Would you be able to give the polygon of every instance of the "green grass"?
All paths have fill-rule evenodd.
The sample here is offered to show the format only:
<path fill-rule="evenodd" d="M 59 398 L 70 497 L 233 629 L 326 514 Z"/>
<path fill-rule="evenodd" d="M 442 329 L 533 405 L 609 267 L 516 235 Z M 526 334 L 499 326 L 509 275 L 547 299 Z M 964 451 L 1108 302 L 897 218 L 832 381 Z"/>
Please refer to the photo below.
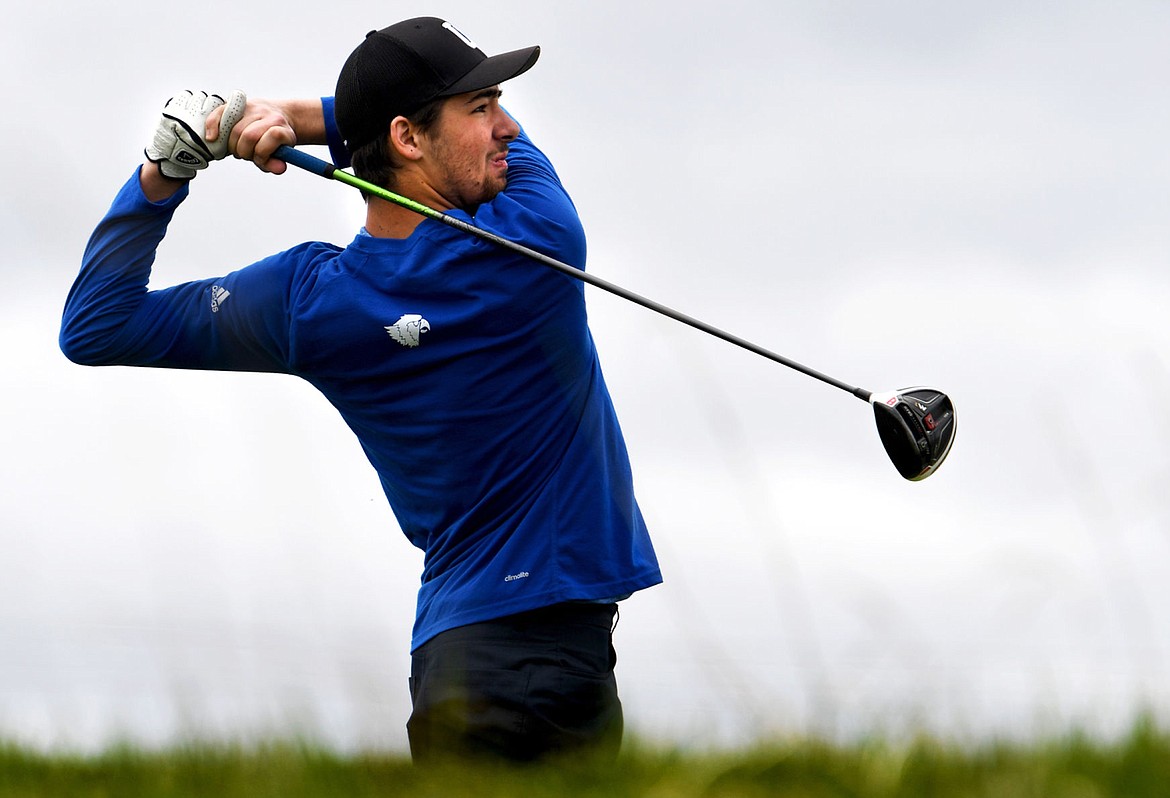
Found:
<path fill-rule="evenodd" d="M 867 798 L 958 796 L 965 798 L 1138 798 L 1170 795 L 1170 736 L 1143 720 L 1122 740 L 1104 744 L 1075 733 L 1062 740 L 1031 744 L 990 743 L 966 749 L 925 738 L 899 745 L 873 741 L 841 746 L 804 738 L 737 752 L 694 753 L 628 745 L 616 766 L 601 768 L 570 762 L 520 768 L 462 764 L 429 771 L 413 768 L 405 756 L 385 754 L 339 755 L 308 744 L 282 743 L 248 746 L 193 744 L 159 752 L 121 746 L 93 756 L 47 754 L 0 743 L 0 798 L 197 796 L 201 798 L 404 795 L 412 798 L 509 797 L 539 798 L 645 796 L 649 798 L 720 797 Z"/>

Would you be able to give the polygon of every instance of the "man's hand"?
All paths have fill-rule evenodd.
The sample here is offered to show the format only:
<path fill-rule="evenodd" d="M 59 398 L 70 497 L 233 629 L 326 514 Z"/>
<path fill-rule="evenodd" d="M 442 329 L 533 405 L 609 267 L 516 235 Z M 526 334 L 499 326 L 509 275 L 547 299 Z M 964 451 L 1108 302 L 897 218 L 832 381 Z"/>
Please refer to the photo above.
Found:
<path fill-rule="evenodd" d="M 315 144 L 325 143 L 324 122 L 320 99 L 274 101 L 258 99 L 248 101 L 240 120 L 230 128 L 230 135 L 223 136 L 225 127 L 220 117 L 221 111 L 215 108 L 207 118 L 204 133 L 205 139 L 227 147 L 237 158 L 253 161 L 262 171 L 281 174 L 287 170 L 286 163 L 272 157 L 278 147 L 282 145 L 294 146 L 298 143 Z"/>
<path fill-rule="evenodd" d="M 226 133 L 242 118 L 246 105 L 246 96 L 241 90 L 232 91 L 226 104 L 222 97 L 201 92 L 184 91 L 170 98 L 165 105 L 152 141 L 145 149 L 146 159 L 157 164 L 161 174 L 168 178 L 189 180 L 212 161 L 224 158 L 228 151 L 226 135 L 220 135 L 218 141 L 206 136 L 207 121 L 213 112 L 217 112 L 218 133 Z"/>
<path fill-rule="evenodd" d="M 281 106 L 272 101 L 256 100 L 247 104 L 241 117 L 226 136 L 222 136 L 224 126 L 214 113 L 208 118 L 205 133 L 208 139 L 227 147 L 237 158 L 253 161 L 263 171 L 281 174 L 288 168 L 282 161 L 272 159 L 273 152 L 281 145 L 295 146 L 297 138 L 292 121 Z"/>

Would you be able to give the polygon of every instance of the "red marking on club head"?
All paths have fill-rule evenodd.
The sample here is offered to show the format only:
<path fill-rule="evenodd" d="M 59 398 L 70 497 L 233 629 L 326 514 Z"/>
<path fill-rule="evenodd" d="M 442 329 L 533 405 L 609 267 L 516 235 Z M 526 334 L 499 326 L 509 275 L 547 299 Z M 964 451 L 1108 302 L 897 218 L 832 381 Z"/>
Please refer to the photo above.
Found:
<path fill-rule="evenodd" d="M 886 404 L 891 407 L 895 406 L 897 403 L 897 397 L 895 396 L 886 400 Z"/>
<path fill-rule="evenodd" d="M 936 423 L 933 418 L 932 414 L 927 414 L 923 420 L 928 430 L 933 431 L 936 427 Z"/>

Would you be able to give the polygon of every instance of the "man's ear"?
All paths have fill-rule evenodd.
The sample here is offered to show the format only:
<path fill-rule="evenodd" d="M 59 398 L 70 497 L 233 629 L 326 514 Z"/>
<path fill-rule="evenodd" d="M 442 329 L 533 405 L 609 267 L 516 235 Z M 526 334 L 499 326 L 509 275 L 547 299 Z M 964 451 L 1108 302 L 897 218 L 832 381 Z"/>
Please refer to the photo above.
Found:
<path fill-rule="evenodd" d="M 420 147 L 420 137 L 418 132 L 408 119 L 402 116 L 398 116 L 393 119 L 389 126 L 388 138 L 392 151 L 406 161 L 417 161 L 423 156 Z"/>

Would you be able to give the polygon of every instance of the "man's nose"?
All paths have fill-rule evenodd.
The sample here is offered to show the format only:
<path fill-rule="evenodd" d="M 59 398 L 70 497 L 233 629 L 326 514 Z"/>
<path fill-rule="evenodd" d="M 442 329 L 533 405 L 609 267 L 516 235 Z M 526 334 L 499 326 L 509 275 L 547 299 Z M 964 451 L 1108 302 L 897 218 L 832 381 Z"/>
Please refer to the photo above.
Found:
<path fill-rule="evenodd" d="M 502 118 L 500 125 L 497 128 L 497 135 L 501 140 L 510 141 L 514 139 L 518 136 L 520 130 L 519 126 L 508 114 L 501 112 Z"/>

